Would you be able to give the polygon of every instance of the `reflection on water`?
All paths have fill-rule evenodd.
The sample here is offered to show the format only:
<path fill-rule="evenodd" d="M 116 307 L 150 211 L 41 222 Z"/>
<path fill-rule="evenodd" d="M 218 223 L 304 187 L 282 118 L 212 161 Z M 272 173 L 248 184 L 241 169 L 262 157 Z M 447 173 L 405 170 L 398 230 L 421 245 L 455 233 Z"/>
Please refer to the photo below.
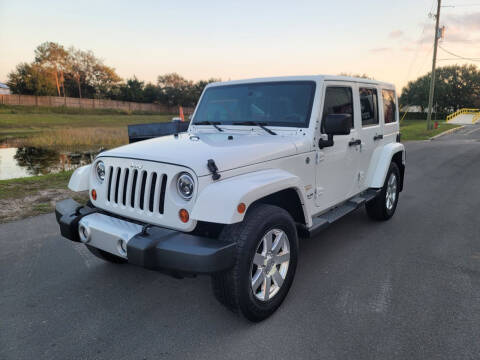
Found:
<path fill-rule="evenodd" d="M 91 163 L 98 152 L 67 153 L 63 153 L 53 150 L 29 147 L 21 147 L 19 148 L 0 148 L 0 180 L 54 173 L 67 170 L 71 170 L 84 165 Z"/>

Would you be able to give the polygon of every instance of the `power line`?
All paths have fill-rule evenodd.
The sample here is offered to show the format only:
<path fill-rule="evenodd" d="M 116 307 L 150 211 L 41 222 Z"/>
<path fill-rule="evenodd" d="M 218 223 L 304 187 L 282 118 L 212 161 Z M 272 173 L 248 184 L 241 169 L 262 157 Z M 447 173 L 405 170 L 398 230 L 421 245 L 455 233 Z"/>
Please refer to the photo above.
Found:
<path fill-rule="evenodd" d="M 444 5 L 441 7 L 450 7 L 454 8 L 459 7 L 473 7 L 480 6 L 480 3 L 474 3 L 476 4 L 471 4 L 455 5 Z"/>
<path fill-rule="evenodd" d="M 444 59 L 437 59 L 437 61 L 449 61 L 460 60 L 462 59 L 456 58 L 446 58 Z M 471 59 L 468 61 L 476 62 L 480 62 L 480 58 L 478 59 Z"/>
<path fill-rule="evenodd" d="M 452 52 L 447 50 L 440 45 L 438 45 L 438 47 L 447 53 L 460 59 L 472 61 L 479 61 L 480 59 L 478 58 L 469 58 L 462 56 L 456 54 Z"/>

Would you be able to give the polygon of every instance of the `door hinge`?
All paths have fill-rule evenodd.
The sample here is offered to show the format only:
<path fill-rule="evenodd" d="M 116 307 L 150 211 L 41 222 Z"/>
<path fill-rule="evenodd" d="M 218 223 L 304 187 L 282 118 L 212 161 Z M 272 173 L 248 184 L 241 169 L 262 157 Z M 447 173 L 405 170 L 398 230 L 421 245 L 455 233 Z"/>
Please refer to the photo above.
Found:
<path fill-rule="evenodd" d="M 358 184 L 362 184 L 364 179 L 365 175 L 364 171 L 360 171 L 357 176 L 357 180 Z"/>
<path fill-rule="evenodd" d="M 316 164 L 318 164 L 322 161 L 323 161 L 325 157 L 323 152 L 318 152 L 317 150 L 315 160 Z"/>

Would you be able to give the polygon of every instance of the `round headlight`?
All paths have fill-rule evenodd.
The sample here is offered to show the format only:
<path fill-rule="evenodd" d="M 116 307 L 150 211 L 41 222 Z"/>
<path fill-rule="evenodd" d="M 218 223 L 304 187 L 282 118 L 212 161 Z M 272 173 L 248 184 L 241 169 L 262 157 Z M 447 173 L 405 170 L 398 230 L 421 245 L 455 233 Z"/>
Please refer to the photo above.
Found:
<path fill-rule="evenodd" d="M 177 190 L 179 194 L 182 198 L 186 200 L 190 200 L 192 198 L 194 190 L 194 181 L 192 177 L 192 176 L 187 173 L 183 173 L 178 177 L 177 184 Z"/>
<path fill-rule="evenodd" d="M 95 166 L 95 171 L 97 179 L 101 182 L 103 182 L 105 178 L 105 166 L 103 162 L 104 161 L 98 161 Z"/>

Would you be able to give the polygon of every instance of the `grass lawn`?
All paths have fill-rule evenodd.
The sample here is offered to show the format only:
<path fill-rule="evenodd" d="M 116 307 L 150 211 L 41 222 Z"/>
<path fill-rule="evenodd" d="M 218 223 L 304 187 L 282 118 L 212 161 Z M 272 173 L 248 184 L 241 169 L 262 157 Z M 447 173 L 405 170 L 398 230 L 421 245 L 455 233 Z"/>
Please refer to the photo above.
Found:
<path fill-rule="evenodd" d="M 112 147 L 128 143 L 127 125 L 132 124 L 170 121 L 173 115 L 136 113 L 129 113 L 122 111 L 103 109 L 89 109 L 51 108 L 0 105 L 0 142 L 11 141 L 15 139 L 14 145 L 34 146 L 43 147 L 47 146 L 71 150 L 88 149 L 103 147 Z"/>
<path fill-rule="evenodd" d="M 86 203 L 88 199 L 87 192 L 81 193 L 71 192 L 67 187 L 72 171 L 68 171 L 60 173 L 16 179 L 4 180 L 0 180 L 0 223 L 51 212 L 54 210 L 56 202 L 65 198 L 71 197 L 80 203 Z"/>
<path fill-rule="evenodd" d="M 401 137 L 402 141 L 419 140 L 427 140 L 430 138 L 447 130 L 458 127 L 459 125 L 452 124 L 448 124 L 445 122 L 438 122 L 438 129 L 426 130 L 426 120 L 411 120 L 405 119 L 400 123 Z"/>
<path fill-rule="evenodd" d="M 0 180 L 0 200 L 2 200 L 18 198 L 35 194 L 40 190 L 51 189 L 66 189 L 68 182 L 73 171 L 67 171 L 54 174 L 52 174 L 22 178 L 5 180 Z"/>

